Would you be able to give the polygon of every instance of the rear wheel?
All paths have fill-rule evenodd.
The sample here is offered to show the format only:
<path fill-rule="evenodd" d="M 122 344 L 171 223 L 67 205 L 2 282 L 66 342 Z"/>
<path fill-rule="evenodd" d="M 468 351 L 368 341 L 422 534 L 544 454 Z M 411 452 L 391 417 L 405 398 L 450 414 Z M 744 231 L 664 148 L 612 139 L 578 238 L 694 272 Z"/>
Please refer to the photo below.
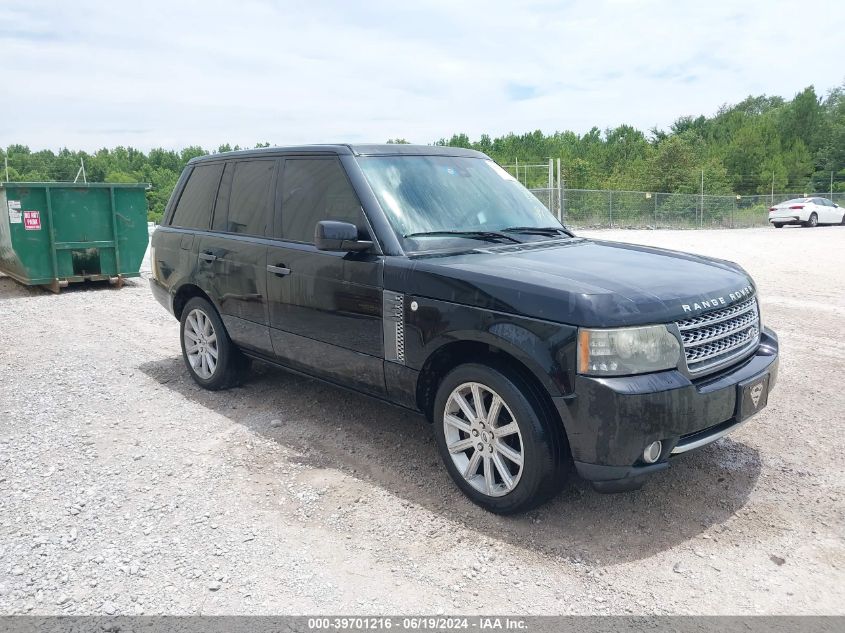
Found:
<path fill-rule="evenodd" d="M 450 475 L 461 490 L 475 503 L 491 512 L 507 514 L 525 511 L 547 500 L 558 492 L 567 479 L 569 461 L 568 448 L 562 430 L 527 384 L 518 378 L 482 364 L 466 364 L 454 369 L 441 382 L 435 401 L 434 431 L 439 450 Z"/>
<path fill-rule="evenodd" d="M 818 224 L 818 217 L 816 213 L 812 212 L 809 218 L 808 222 L 805 223 L 805 226 L 810 227 L 816 227 Z"/>
<path fill-rule="evenodd" d="M 195 297 L 185 305 L 180 322 L 181 344 L 184 361 L 194 381 L 205 389 L 218 390 L 237 384 L 248 367 L 248 361 L 231 341 L 225 328 L 215 308 L 205 298 Z"/>
<path fill-rule="evenodd" d="M 774 227 L 780 229 L 778 228 L 783 228 L 784 224 L 782 223 L 773 223 L 773 225 Z"/>

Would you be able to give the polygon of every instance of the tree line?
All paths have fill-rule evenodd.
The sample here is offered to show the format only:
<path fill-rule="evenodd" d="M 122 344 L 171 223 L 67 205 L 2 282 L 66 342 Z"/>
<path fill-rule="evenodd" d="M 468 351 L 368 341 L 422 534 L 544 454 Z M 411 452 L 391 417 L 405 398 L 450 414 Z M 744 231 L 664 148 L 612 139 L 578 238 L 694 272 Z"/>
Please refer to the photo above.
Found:
<path fill-rule="evenodd" d="M 473 142 L 465 133 L 441 139 L 433 144 L 464 147 L 482 151 L 502 164 L 544 163 L 550 158 L 561 158 L 566 187 L 577 189 L 607 189 L 699 194 L 703 178 L 706 194 L 752 194 L 789 191 L 802 192 L 830 190 L 832 174 L 833 191 L 845 191 L 845 82 L 822 97 L 810 86 L 789 100 L 770 96 L 751 96 L 737 104 L 722 106 L 714 116 L 681 116 L 666 130 L 652 129 L 646 132 L 625 124 L 605 131 L 594 128 L 584 134 L 568 131 L 545 134 L 541 131 L 492 137 L 485 134 Z M 241 149 L 227 144 L 210 151 L 195 145 L 178 151 L 158 148 L 145 152 L 129 147 L 104 148 L 93 153 L 65 149 L 33 151 L 25 145 L 12 145 L 0 150 L 0 158 L 8 158 L 8 179 L 15 181 L 73 181 L 83 160 L 88 181 L 107 182 L 144 182 L 152 184 L 148 194 L 151 220 L 160 220 L 168 199 L 185 164 L 195 156 Z M 527 172 L 527 186 L 544 187 L 548 176 L 537 170 Z M 390 139 L 400 144 L 405 139 Z"/>

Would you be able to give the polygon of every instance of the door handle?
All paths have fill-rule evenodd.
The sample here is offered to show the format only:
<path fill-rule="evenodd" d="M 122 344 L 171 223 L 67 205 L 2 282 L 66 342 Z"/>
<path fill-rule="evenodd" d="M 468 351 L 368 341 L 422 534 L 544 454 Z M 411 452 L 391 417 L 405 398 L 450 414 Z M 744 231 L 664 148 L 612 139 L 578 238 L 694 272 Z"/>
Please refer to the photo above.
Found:
<path fill-rule="evenodd" d="M 266 270 L 278 276 L 285 276 L 291 273 L 291 271 L 289 268 L 282 266 L 277 266 L 267 265 Z"/>
<path fill-rule="evenodd" d="M 212 262 L 218 259 L 219 258 L 215 255 L 211 253 L 207 252 L 203 252 L 199 254 L 199 258 L 206 261 L 211 262 Z"/>

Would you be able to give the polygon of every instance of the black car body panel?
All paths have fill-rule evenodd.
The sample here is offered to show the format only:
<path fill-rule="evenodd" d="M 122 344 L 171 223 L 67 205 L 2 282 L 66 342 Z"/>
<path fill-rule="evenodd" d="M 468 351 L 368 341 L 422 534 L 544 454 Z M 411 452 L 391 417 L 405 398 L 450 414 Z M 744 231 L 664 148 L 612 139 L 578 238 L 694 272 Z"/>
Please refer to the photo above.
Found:
<path fill-rule="evenodd" d="M 165 213 L 165 224 L 154 232 L 152 294 L 176 317 L 190 296 L 207 296 L 218 311 L 233 341 L 248 355 L 410 408 L 428 412 L 424 382 L 432 380 L 433 362 L 449 349 L 485 349 L 534 378 L 555 408 L 579 472 L 605 490 L 637 486 L 645 474 L 665 468 L 684 439 L 715 434 L 738 424 L 738 390 L 743 381 L 766 375 L 766 397 L 777 379 L 778 345 L 774 332 L 763 330 L 756 350 L 715 373 L 694 379 L 683 367 L 648 374 L 599 378 L 578 373 L 577 358 L 579 328 L 614 328 L 675 322 L 743 301 L 757 294 L 754 282 L 741 267 L 726 261 L 661 249 L 577 238 L 538 236 L 519 244 L 462 241 L 459 248 L 406 252 L 356 161 L 360 155 L 453 156 L 485 160 L 484 154 L 455 148 L 390 145 L 331 145 L 251 150 L 192 160 L 178 184 Z M 305 241 L 286 238 L 280 227 L 288 202 L 282 191 L 288 161 L 305 159 L 337 161 L 360 205 L 359 232 L 374 245 L 364 252 L 326 252 Z M 193 170 L 204 165 L 258 160 L 276 160 L 264 227 L 249 235 L 233 232 L 230 208 L 226 227 L 219 221 L 220 199 L 229 193 L 228 168 L 215 189 L 207 222 L 181 228 L 173 215 Z M 641 457 L 645 443 L 663 441 L 664 450 L 657 464 L 644 464 Z"/>
<path fill-rule="evenodd" d="M 723 297 L 754 284 L 745 272 L 734 264 L 700 256 L 654 248 L 576 238 L 521 245 L 503 245 L 455 255 L 421 256 L 409 259 L 396 274 L 395 286 L 405 292 L 510 314 L 592 327 L 615 327 L 676 321 L 688 315 L 683 306 L 717 297 Z"/>
<path fill-rule="evenodd" d="M 277 243 L 267 249 L 268 264 L 288 268 L 292 271 L 284 277 L 268 273 L 269 321 L 274 353 L 280 361 L 302 371 L 312 371 L 321 377 L 341 382 L 350 381 L 353 387 L 384 396 L 382 318 L 382 292 L 383 258 L 369 254 L 347 254 L 316 251 L 312 245 Z"/>
<path fill-rule="evenodd" d="M 451 343 L 469 341 L 487 345 L 506 354 L 526 366 L 552 395 L 571 393 L 574 386 L 574 375 L 570 370 L 574 365 L 574 350 L 577 327 L 547 322 L 425 297 L 409 294 L 409 301 L 417 302 L 418 308 L 415 312 L 408 311 L 405 326 L 405 363 L 412 369 L 421 370 L 429 358 L 439 349 Z"/>

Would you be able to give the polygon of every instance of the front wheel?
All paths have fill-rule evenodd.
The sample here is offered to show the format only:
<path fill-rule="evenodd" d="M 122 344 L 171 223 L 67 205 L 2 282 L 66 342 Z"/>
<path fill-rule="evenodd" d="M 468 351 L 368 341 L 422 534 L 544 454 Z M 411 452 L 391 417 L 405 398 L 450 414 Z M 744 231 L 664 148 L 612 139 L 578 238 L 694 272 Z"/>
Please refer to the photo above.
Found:
<path fill-rule="evenodd" d="M 248 366 L 248 361 L 231 341 L 225 328 L 215 308 L 205 298 L 195 297 L 188 301 L 182 312 L 180 323 L 181 344 L 184 361 L 194 381 L 202 387 L 209 390 L 217 390 L 232 386 L 238 383 Z"/>
<path fill-rule="evenodd" d="M 782 223 L 773 223 L 774 228 L 783 228 L 784 224 Z"/>
<path fill-rule="evenodd" d="M 812 212 L 807 223 L 805 223 L 805 226 L 812 228 L 817 226 L 818 224 L 818 217 L 816 213 Z"/>
<path fill-rule="evenodd" d="M 524 381 L 485 365 L 467 364 L 454 369 L 441 382 L 436 396 L 434 430 L 438 448 L 450 475 L 461 490 L 476 504 L 492 512 L 506 514 L 525 511 L 549 499 L 560 490 L 567 478 L 569 462 L 568 446 L 560 424 L 542 405 L 539 397 Z"/>

